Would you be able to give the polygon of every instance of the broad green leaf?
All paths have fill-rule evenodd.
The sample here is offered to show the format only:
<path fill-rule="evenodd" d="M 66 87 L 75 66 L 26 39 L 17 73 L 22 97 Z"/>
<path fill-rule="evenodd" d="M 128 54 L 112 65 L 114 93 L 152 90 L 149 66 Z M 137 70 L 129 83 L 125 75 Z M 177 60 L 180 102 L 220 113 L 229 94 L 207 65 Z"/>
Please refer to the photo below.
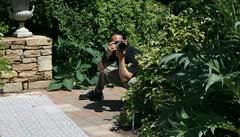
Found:
<path fill-rule="evenodd" d="M 85 90 L 89 88 L 83 85 L 78 86 L 81 87 L 79 88 Z"/>
<path fill-rule="evenodd" d="M 97 64 L 101 59 L 101 57 L 96 57 L 93 59 L 93 63 Z"/>
<path fill-rule="evenodd" d="M 48 91 L 50 91 L 57 90 L 62 88 L 62 82 L 54 80 L 53 80 L 49 83 L 48 87 Z"/>
<path fill-rule="evenodd" d="M 58 66 L 54 66 L 53 69 L 54 72 L 58 72 Z"/>
<path fill-rule="evenodd" d="M 98 78 L 99 77 L 95 76 L 90 79 L 92 80 L 89 80 L 89 83 L 92 85 L 96 84 L 98 80 Z"/>
<path fill-rule="evenodd" d="M 79 58 L 79 60 L 76 67 L 78 68 L 76 69 L 80 68 L 81 64 L 81 60 Z"/>
<path fill-rule="evenodd" d="M 212 71 L 213 70 L 214 70 L 219 73 L 220 73 L 220 66 L 218 61 L 216 60 L 212 60 L 209 62 L 205 64 L 209 67 L 209 72 L 211 75 Z"/>
<path fill-rule="evenodd" d="M 69 90 L 71 90 L 73 88 L 74 84 L 74 80 L 72 79 L 64 79 L 63 82 L 63 86 L 67 88 Z"/>
<path fill-rule="evenodd" d="M 236 30 L 239 26 L 240 28 L 240 21 L 237 21 L 234 26 L 234 27 Z"/>
<path fill-rule="evenodd" d="M 184 107 L 183 109 L 182 107 L 181 116 L 183 119 L 188 119 L 189 117 L 185 110 L 184 111 Z"/>
<path fill-rule="evenodd" d="M 209 77 L 207 83 L 206 88 L 205 86 L 205 91 L 207 91 L 210 86 L 217 82 L 221 81 L 223 84 L 223 77 L 218 75 L 214 73 L 212 73 Z"/>
<path fill-rule="evenodd" d="M 173 127 L 178 129 L 181 125 L 180 123 L 175 122 L 170 119 L 168 119 L 168 121 Z"/>
<path fill-rule="evenodd" d="M 174 59 L 176 60 L 180 57 L 184 55 L 184 53 L 175 53 L 173 54 L 172 54 L 162 58 L 160 62 L 160 64 L 165 64 Z"/>
<path fill-rule="evenodd" d="M 73 58 L 74 57 L 70 57 L 69 59 L 69 63 L 71 66 Z"/>
<path fill-rule="evenodd" d="M 81 72 L 85 72 L 86 71 L 90 68 L 91 68 L 91 65 L 87 64 L 82 64 L 80 67 Z"/>
<path fill-rule="evenodd" d="M 65 75 L 64 77 L 64 74 L 58 74 L 60 75 L 55 75 L 54 78 L 55 79 L 57 80 L 64 79 Z"/>
<path fill-rule="evenodd" d="M 85 80 L 86 76 L 87 75 L 82 74 L 78 71 L 76 71 L 76 76 L 79 81 L 82 82 Z"/>
<path fill-rule="evenodd" d="M 92 55 L 95 56 L 94 51 L 92 48 L 86 48 L 86 51 Z"/>

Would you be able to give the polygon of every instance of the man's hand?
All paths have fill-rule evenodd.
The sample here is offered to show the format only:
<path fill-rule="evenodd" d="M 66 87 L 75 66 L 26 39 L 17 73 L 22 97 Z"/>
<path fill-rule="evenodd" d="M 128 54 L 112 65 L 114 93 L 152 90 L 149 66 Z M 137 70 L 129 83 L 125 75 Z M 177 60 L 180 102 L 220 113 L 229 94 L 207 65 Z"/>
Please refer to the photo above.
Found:
<path fill-rule="evenodd" d="M 114 42 L 110 42 L 107 50 L 107 57 L 109 58 L 113 53 L 113 52 L 117 50 L 117 45 L 113 43 L 116 43 Z"/>
<path fill-rule="evenodd" d="M 126 51 L 122 52 L 118 50 L 116 50 L 116 55 L 120 61 L 121 60 L 124 58 L 125 52 Z"/>

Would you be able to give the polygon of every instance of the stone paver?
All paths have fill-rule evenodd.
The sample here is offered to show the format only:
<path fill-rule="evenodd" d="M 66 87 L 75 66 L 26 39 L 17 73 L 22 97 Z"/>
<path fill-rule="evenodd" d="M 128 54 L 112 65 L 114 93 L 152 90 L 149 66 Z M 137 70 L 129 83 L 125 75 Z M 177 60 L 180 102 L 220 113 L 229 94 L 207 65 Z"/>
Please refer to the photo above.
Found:
<path fill-rule="evenodd" d="M 29 95 L 35 95 L 44 94 L 48 96 L 55 104 L 67 114 L 69 118 L 73 120 L 81 129 L 91 137 L 136 137 L 136 135 L 131 133 L 132 132 L 114 132 L 110 130 L 113 126 L 113 122 L 115 121 L 114 116 L 118 115 L 120 112 L 123 104 L 121 100 L 121 98 L 126 91 L 127 90 L 117 87 L 114 88 L 105 88 L 104 91 L 104 99 L 105 100 L 96 102 L 87 100 L 79 100 L 78 98 L 80 94 L 84 94 L 89 90 L 74 90 L 70 92 L 69 91 L 65 91 L 47 92 L 39 91 L 33 92 L 35 91 L 23 93 Z M 6 94 L 3 95 L 6 96 Z"/>

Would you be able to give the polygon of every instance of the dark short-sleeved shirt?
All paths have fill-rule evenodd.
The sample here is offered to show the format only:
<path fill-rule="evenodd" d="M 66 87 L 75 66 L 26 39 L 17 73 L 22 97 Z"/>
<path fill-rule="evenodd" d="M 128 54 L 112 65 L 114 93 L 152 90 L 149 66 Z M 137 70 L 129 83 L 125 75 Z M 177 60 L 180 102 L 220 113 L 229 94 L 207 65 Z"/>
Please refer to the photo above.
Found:
<path fill-rule="evenodd" d="M 139 50 L 129 45 L 128 44 L 124 57 L 125 55 L 125 61 L 127 70 L 135 75 L 137 73 L 139 64 L 138 63 L 136 59 L 135 60 L 136 55 L 142 53 Z M 116 61 L 119 67 L 119 65 L 118 56 L 117 58 L 116 53 L 113 53 L 108 60 L 109 64 L 111 64 Z"/>

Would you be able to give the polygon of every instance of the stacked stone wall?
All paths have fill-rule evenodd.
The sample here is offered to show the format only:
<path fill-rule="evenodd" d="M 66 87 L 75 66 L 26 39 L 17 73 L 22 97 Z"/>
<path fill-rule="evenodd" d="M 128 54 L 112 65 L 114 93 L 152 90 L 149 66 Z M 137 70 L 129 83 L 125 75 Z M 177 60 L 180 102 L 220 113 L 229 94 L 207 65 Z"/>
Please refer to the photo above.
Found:
<path fill-rule="evenodd" d="M 36 89 L 45 89 L 48 85 L 52 78 L 52 39 L 44 36 L 34 36 L 26 38 L 20 38 L 6 37 L 2 39 L 2 42 L 6 44 L 7 48 L 3 50 L 0 50 L 0 56 L 3 56 L 9 59 L 11 63 L 11 73 L 0 72 L 2 79 L 5 84 L 4 89 L 3 87 L 3 92 L 19 92 L 31 90 Z"/>

